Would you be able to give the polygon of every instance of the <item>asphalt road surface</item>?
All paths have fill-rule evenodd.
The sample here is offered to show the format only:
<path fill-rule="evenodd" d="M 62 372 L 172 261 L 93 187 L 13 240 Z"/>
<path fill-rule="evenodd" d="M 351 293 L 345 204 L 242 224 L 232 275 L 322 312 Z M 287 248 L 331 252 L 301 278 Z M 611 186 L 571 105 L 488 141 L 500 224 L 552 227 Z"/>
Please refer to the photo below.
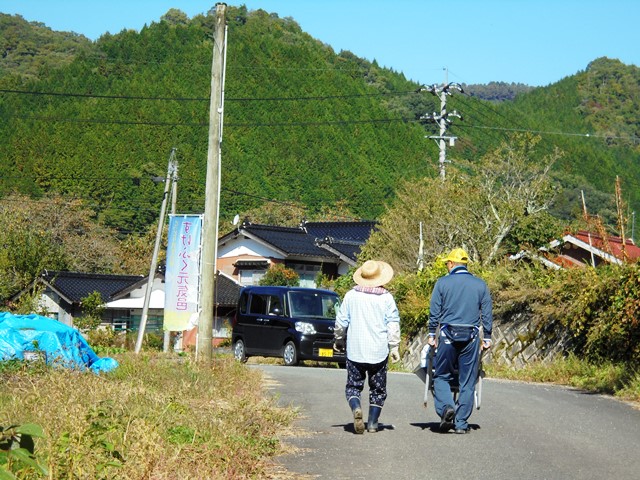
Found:
<path fill-rule="evenodd" d="M 302 478 L 343 479 L 489 479 L 493 480 L 640 479 L 640 410 L 614 399 L 562 387 L 484 379 L 481 410 L 474 410 L 470 420 L 471 432 L 467 434 L 438 433 L 439 419 L 435 413 L 431 396 L 427 409 L 423 407 L 424 385 L 415 374 L 389 373 L 388 397 L 380 418 L 383 429 L 375 433 L 354 434 L 351 413 L 344 396 L 346 370 L 274 365 L 252 365 L 263 371 L 269 389 L 278 399 L 279 404 L 300 407 L 301 417 L 295 425 L 307 433 L 283 439 L 298 449 L 277 459 L 284 468 Z M 366 386 L 362 404 L 366 422 L 368 406 Z"/>

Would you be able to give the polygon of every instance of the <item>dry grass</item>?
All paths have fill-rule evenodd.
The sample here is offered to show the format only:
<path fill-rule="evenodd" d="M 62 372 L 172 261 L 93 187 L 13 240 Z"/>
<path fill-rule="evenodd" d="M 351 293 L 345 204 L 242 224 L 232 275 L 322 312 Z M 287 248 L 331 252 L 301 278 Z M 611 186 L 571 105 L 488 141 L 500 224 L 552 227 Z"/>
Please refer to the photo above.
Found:
<path fill-rule="evenodd" d="M 550 363 L 542 362 L 535 362 L 518 369 L 502 365 L 492 364 L 485 365 L 486 374 L 491 377 L 532 382 L 551 383 L 576 387 L 588 391 L 613 395 L 622 400 L 640 404 L 640 374 L 628 365 L 605 362 L 596 365 L 571 355 L 566 358 L 559 358 Z"/>
<path fill-rule="evenodd" d="M 116 356 L 121 366 L 110 374 L 100 376 L 60 369 L 25 367 L 0 370 L 0 426 L 35 422 L 43 427 L 46 437 L 36 441 L 36 456 L 46 465 L 51 479 L 221 479 L 280 478 L 270 459 L 284 450 L 279 437 L 291 425 L 296 413 L 292 410 L 277 407 L 274 399 L 264 393 L 261 373 L 237 363 L 228 356 L 217 358 L 210 364 L 172 355 L 142 353 Z M 25 470 L 18 478 L 39 478 Z"/>

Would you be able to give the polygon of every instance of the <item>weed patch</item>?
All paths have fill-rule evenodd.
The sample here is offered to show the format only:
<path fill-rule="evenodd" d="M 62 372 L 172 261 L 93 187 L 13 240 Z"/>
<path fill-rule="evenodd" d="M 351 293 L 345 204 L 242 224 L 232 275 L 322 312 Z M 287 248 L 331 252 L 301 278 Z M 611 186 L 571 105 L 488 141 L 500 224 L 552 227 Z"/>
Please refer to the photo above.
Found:
<path fill-rule="evenodd" d="M 105 375 L 41 367 L 36 373 L 22 363 L 0 368 L 0 381 L 4 387 L 0 399 L 0 426 L 32 423 L 42 425 L 43 437 L 36 439 L 35 450 L 37 457 L 48 470 L 50 478 L 107 479 L 137 479 L 142 478 L 169 479 L 268 478 L 269 458 L 282 450 L 278 435 L 291 424 L 296 413 L 291 409 L 279 408 L 271 397 L 263 394 L 261 373 L 237 363 L 230 356 L 217 358 L 210 363 L 192 361 L 191 357 L 161 354 L 117 354 L 120 367 Z M 36 470 L 32 469 L 19 478 L 39 478 Z"/>

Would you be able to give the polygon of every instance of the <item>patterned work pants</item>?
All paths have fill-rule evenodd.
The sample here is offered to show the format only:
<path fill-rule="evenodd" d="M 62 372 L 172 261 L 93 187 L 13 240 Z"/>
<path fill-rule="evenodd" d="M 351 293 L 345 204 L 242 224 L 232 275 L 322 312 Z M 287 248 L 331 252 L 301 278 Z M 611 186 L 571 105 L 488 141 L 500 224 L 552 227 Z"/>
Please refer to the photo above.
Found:
<path fill-rule="evenodd" d="M 388 363 L 387 358 L 382 362 L 376 364 L 360 363 L 347 359 L 346 365 L 347 373 L 347 382 L 345 390 L 347 402 L 351 398 L 355 397 L 360 399 L 361 393 L 364 387 L 365 380 L 368 374 L 369 398 L 369 406 L 383 406 L 387 396 L 386 388 Z"/>

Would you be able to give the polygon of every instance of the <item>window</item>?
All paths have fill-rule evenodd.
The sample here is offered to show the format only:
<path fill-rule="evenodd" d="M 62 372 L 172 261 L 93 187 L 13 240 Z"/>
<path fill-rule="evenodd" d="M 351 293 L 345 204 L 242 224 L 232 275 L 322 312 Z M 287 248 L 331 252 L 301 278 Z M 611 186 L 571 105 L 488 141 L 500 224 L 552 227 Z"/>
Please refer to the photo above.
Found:
<path fill-rule="evenodd" d="M 268 295 L 258 295 L 254 294 L 251 298 L 250 307 L 250 312 L 248 313 L 254 314 L 263 315 L 267 313 L 268 299 Z"/>
<path fill-rule="evenodd" d="M 295 271 L 299 275 L 301 287 L 315 288 L 316 286 L 315 280 L 317 276 L 321 271 L 321 265 L 315 264 L 300 264 L 292 263 L 287 265 L 287 267 Z"/>
<path fill-rule="evenodd" d="M 240 281 L 241 285 L 258 285 L 260 280 L 265 276 L 265 270 L 246 270 L 244 269 L 240 271 Z"/>

